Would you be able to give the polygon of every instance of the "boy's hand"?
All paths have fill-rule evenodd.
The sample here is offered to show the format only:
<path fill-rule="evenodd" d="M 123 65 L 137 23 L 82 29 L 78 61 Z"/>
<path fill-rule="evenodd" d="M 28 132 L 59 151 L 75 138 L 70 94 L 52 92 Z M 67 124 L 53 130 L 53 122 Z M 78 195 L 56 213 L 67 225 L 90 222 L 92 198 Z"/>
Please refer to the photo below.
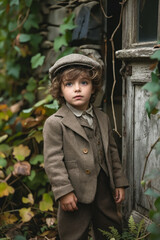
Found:
<path fill-rule="evenodd" d="M 69 193 L 60 198 L 60 204 L 61 208 L 65 211 L 73 211 L 78 210 L 77 203 L 77 198 L 73 192 L 72 192 L 70 193 Z"/>
<path fill-rule="evenodd" d="M 116 188 L 115 193 L 115 201 L 117 204 L 122 202 L 123 200 L 124 202 L 125 196 L 125 192 L 124 188 Z"/>

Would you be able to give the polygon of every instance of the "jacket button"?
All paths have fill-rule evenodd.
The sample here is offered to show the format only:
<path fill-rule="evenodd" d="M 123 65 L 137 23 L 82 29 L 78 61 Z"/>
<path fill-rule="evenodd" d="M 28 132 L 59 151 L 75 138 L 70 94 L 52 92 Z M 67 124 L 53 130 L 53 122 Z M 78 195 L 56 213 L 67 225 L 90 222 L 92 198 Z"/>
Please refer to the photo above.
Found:
<path fill-rule="evenodd" d="M 87 154 L 88 153 L 88 149 L 86 148 L 84 148 L 83 151 L 84 154 Z"/>
<path fill-rule="evenodd" d="M 86 174 L 90 175 L 88 174 L 90 174 L 90 170 L 87 169 L 85 170 Z"/>

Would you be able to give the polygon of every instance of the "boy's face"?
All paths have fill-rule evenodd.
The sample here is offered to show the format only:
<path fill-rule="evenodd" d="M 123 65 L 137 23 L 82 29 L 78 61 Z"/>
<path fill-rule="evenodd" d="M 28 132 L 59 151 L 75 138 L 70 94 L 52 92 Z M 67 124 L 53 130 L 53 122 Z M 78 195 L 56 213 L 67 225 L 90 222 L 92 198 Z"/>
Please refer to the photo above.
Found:
<path fill-rule="evenodd" d="M 76 79 L 72 81 L 66 80 L 61 82 L 61 96 L 63 96 L 66 101 L 67 102 L 75 108 L 83 111 L 87 109 L 88 108 L 91 96 L 94 92 L 94 91 L 92 87 L 92 81 L 89 79 L 88 79 L 86 74 L 83 74 L 83 76 L 81 75 Z"/>

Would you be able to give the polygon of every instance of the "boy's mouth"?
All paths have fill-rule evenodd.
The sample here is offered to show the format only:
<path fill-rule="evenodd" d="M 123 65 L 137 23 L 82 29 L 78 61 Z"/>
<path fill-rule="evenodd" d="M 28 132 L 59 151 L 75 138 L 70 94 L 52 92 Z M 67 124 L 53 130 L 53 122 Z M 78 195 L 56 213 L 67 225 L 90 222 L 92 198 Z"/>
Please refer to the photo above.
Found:
<path fill-rule="evenodd" d="M 78 95 L 74 96 L 74 99 L 81 99 L 83 97 L 81 95 Z"/>

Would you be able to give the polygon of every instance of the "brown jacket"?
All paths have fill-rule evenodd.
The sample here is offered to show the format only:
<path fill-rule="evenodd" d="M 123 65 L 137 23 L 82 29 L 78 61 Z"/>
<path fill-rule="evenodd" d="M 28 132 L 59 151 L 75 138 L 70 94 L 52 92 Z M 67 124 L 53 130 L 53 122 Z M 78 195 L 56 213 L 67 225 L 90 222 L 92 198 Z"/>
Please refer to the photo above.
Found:
<path fill-rule="evenodd" d="M 74 191 L 77 197 L 79 202 L 86 203 L 91 203 L 95 197 L 97 181 L 96 169 L 95 168 L 93 152 L 89 141 L 83 128 L 79 123 L 73 113 L 69 110 L 67 106 L 63 105 L 58 111 L 47 119 L 45 123 L 43 132 L 44 138 L 44 166 L 52 187 L 53 192 L 56 200 L 69 192 Z M 115 187 L 128 187 L 128 182 L 123 173 L 116 145 L 112 134 L 112 130 L 110 126 L 109 120 L 107 115 L 98 109 L 94 108 L 94 112 L 97 118 L 100 127 L 106 160 L 106 162 L 108 169 L 110 181 L 110 188 L 114 191 Z"/>

